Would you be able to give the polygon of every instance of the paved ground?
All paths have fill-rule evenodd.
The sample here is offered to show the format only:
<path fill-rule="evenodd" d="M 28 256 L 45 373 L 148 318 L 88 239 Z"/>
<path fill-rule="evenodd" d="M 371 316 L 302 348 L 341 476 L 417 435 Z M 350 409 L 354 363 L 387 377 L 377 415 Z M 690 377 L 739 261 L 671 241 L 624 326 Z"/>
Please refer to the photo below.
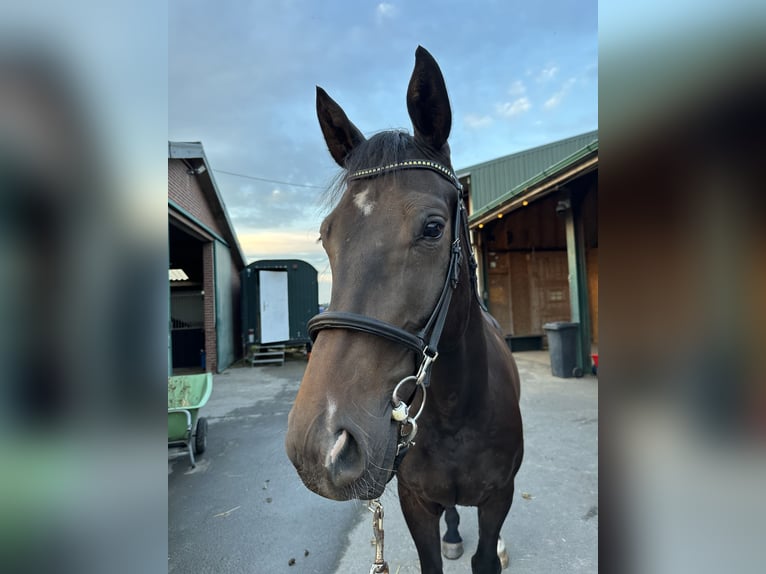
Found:
<path fill-rule="evenodd" d="M 215 377 L 213 396 L 201 413 L 210 420 L 208 450 L 199 458 L 197 469 L 190 469 L 187 456 L 169 456 L 169 572 L 211 572 L 252 574 L 291 573 L 341 574 L 368 572 L 373 558 L 371 515 L 360 502 L 337 503 L 316 496 L 304 487 L 284 453 L 283 442 L 287 415 L 305 366 L 305 360 L 297 358 L 280 367 L 233 368 Z M 598 392 L 596 378 L 562 379 L 551 377 L 546 352 L 516 353 L 522 379 L 522 412 L 525 424 L 526 458 L 517 478 L 515 502 L 503 528 L 503 537 L 510 550 L 512 573 L 597 573 L 598 501 L 597 460 Z M 382 500 L 385 510 L 385 548 L 391 574 L 419 573 L 416 553 L 398 506 L 395 484 L 390 485 Z M 460 507 L 461 529 L 466 551 L 461 560 L 445 562 L 445 574 L 470 573 L 470 558 L 477 541 L 476 510 Z"/>

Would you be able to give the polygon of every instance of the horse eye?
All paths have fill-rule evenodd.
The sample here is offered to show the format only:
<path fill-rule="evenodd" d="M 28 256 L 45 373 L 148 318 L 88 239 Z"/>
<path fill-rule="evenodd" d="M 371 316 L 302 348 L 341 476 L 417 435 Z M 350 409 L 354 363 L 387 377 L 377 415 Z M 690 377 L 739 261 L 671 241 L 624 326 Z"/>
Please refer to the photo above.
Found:
<path fill-rule="evenodd" d="M 423 230 L 423 236 L 427 238 L 437 239 L 441 237 L 444 229 L 444 224 L 439 222 L 433 221 L 426 224 Z"/>

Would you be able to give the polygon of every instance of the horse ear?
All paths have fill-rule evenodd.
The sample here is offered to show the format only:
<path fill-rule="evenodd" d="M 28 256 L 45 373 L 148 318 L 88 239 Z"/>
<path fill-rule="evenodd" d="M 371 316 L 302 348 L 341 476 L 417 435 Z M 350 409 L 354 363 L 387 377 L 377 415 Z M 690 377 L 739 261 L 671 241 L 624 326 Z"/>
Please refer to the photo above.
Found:
<path fill-rule="evenodd" d="M 364 136 L 348 118 L 342 109 L 321 87 L 316 86 L 316 103 L 319 122 L 330 153 L 335 160 L 341 167 L 345 167 L 345 161 L 350 152 L 357 146 L 365 140 Z"/>
<path fill-rule="evenodd" d="M 426 144 L 437 151 L 442 149 L 448 138 L 451 128 L 451 109 L 444 80 L 438 64 L 428 51 L 419 45 L 416 51 L 416 61 L 412 76 L 409 83 L 407 94 L 407 107 L 414 129 L 416 140 Z"/>

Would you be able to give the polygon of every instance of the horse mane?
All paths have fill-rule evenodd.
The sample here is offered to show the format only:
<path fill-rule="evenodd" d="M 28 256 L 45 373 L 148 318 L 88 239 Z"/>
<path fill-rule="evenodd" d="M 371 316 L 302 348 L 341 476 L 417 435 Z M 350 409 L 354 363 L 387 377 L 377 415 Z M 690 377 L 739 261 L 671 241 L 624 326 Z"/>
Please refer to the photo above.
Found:
<path fill-rule="evenodd" d="M 347 157 L 345 161 L 345 169 L 339 172 L 330 185 L 324 196 L 324 202 L 328 209 L 332 209 L 341 198 L 346 188 L 348 175 L 359 170 L 396 163 L 411 158 L 413 150 L 417 149 L 413 136 L 403 129 L 397 129 L 378 132 L 358 145 Z M 398 172 L 394 171 L 379 177 L 391 180 L 397 178 Z"/>

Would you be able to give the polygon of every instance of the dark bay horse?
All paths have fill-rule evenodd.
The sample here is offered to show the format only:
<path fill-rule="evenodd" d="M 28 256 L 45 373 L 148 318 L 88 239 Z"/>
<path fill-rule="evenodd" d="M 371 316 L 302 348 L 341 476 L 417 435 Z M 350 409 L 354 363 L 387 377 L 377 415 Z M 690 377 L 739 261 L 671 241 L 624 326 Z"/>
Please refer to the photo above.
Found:
<path fill-rule="evenodd" d="M 522 422 L 519 407 L 519 376 L 514 360 L 494 319 L 484 310 L 476 291 L 475 272 L 460 184 L 452 169 L 447 141 L 451 127 L 451 110 L 442 73 L 430 53 L 418 46 L 415 66 L 407 92 L 407 105 L 415 136 L 399 131 L 381 132 L 367 139 L 323 90 L 317 87 L 317 113 L 331 155 L 343 169 L 343 196 L 321 226 L 321 239 L 330 261 L 333 280 L 330 309 L 310 322 L 309 329 L 316 341 L 289 419 L 285 450 L 307 488 L 331 500 L 374 499 L 380 496 L 395 473 L 401 507 L 418 552 L 422 573 L 442 573 L 439 521 L 446 509 L 449 542 L 457 542 L 455 505 L 478 506 L 479 542 L 471 561 L 473 573 L 499 573 L 498 538 L 514 494 L 514 479 L 523 458 Z"/>

